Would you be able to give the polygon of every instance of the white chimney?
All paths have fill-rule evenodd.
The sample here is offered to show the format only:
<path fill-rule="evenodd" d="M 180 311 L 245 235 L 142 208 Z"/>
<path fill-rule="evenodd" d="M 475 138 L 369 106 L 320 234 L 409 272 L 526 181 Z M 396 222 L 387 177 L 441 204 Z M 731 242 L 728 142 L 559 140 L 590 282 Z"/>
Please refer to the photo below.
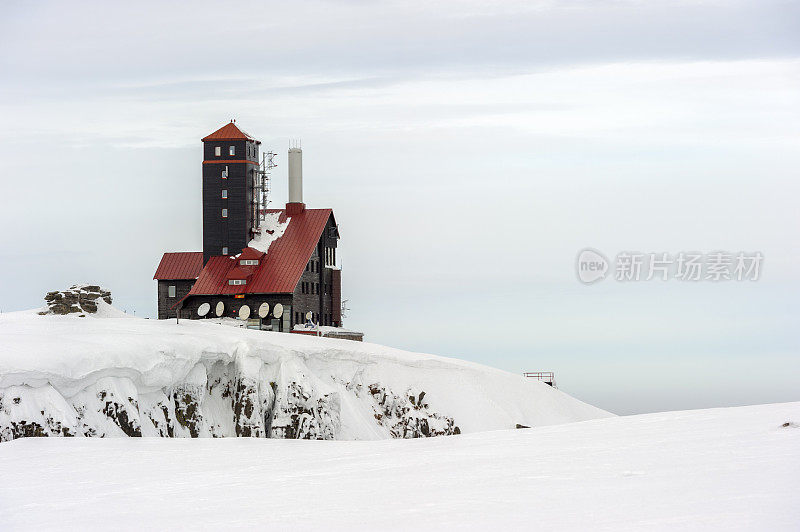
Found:
<path fill-rule="evenodd" d="M 288 168 L 289 190 L 289 197 L 288 202 L 302 204 L 303 200 L 302 169 L 302 148 L 289 148 L 288 155 Z"/>

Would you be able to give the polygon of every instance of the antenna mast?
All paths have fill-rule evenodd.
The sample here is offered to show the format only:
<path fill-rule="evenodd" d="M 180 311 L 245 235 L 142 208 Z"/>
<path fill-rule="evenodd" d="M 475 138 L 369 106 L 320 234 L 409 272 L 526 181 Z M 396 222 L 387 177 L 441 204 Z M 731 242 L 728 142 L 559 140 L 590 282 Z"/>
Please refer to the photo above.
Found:
<path fill-rule="evenodd" d="M 259 230 L 265 215 L 265 210 L 267 209 L 270 202 L 269 196 L 271 179 L 271 171 L 278 165 L 275 161 L 276 153 L 269 151 L 262 154 L 262 159 L 259 167 L 256 173 L 253 188 L 253 197 L 255 205 L 255 218 L 253 226 L 256 233 Z"/>

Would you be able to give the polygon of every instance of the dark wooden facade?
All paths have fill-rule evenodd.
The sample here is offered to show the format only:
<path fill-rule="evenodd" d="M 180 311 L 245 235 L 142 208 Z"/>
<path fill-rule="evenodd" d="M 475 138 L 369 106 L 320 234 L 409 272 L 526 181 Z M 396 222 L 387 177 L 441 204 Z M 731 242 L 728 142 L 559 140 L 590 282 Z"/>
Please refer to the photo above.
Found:
<path fill-rule="evenodd" d="M 340 275 L 336 276 L 331 263 L 335 263 L 335 251 L 337 247 L 338 235 L 336 227 L 330 218 L 310 260 L 297 285 L 293 294 L 294 306 L 293 315 L 294 323 L 306 323 L 305 315 L 309 311 L 313 313 L 313 322 L 323 325 L 341 326 L 340 306 L 335 306 L 333 297 L 336 285 L 340 288 Z"/>
<path fill-rule="evenodd" d="M 203 244 L 204 264 L 212 256 L 227 254 L 232 255 L 240 253 L 252 237 L 254 215 L 253 186 L 258 166 L 259 149 L 256 140 L 210 140 L 204 142 L 204 157 L 202 173 L 203 201 Z M 227 217 L 223 217 L 223 209 L 227 209 Z M 232 147 L 235 154 L 229 154 Z M 222 197 L 225 190 L 227 197 Z M 218 147 L 220 155 L 216 155 Z"/>
<path fill-rule="evenodd" d="M 158 319 L 175 318 L 177 314 L 175 308 L 176 304 L 188 294 L 196 280 L 158 280 L 157 286 L 158 294 Z M 169 292 L 172 285 L 174 287 L 175 297 L 170 297 Z"/>

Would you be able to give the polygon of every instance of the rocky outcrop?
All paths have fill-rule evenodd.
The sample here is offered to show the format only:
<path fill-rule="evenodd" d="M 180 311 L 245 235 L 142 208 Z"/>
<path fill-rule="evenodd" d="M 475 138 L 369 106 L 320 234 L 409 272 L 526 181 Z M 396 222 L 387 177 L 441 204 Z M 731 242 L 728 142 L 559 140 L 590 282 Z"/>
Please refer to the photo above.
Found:
<path fill-rule="evenodd" d="M 31 437 L 54 436 L 67 437 L 75 435 L 77 425 L 75 411 L 50 385 L 40 389 L 36 389 L 26 386 L 13 386 L 5 389 L 0 389 L 0 441 L 6 441 L 24 437 Z"/>
<path fill-rule="evenodd" d="M 74 313 L 96 313 L 98 308 L 97 304 L 98 300 L 102 300 L 109 304 L 112 304 L 111 292 L 96 285 L 80 284 L 71 286 L 68 290 L 48 292 L 44 297 L 48 310 L 39 314 L 55 314 L 64 315 Z"/>
<path fill-rule="evenodd" d="M 460 430 L 452 418 L 440 414 L 432 410 L 425 398 L 426 392 L 410 388 L 401 396 L 382 386 L 378 383 L 369 385 L 368 390 L 374 402 L 375 417 L 379 424 L 387 428 L 393 438 L 416 438 L 460 434 Z"/>
<path fill-rule="evenodd" d="M 140 391 L 134 381 L 127 377 L 103 377 L 67 398 L 49 385 L 43 387 L 15 386 L 0 390 L 0 441 L 41 436 L 128 437 L 154 436 L 161 437 L 246 437 L 333 440 L 340 436 L 343 394 L 362 411 L 367 422 L 374 424 L 376 432 L 395 438 L 416 438 L 456 434 L 460 432 L 453 419 L 432 409 L 424 391 L 409 388 L 398 393 L 380 383 L 366 385 L 323 380 L 309 376 L 291 363 L 288 369 L 279 362 L 268 364 L 254 358 L 242 358 L 232 362 L 198 363 L 178 382 L 169 388 Z"/>
<path fill-rule="evenodd" d="M 307 385 L 296 382 L 292 382 L 282 390 L 279 390 L 273 413 L 273 420 L 271 426 L 271 437 L 287 439 L 305 439 L 334 440 L 340 423 L 340 404 L 338 394 L 330 393 L 319 396 Z"/>

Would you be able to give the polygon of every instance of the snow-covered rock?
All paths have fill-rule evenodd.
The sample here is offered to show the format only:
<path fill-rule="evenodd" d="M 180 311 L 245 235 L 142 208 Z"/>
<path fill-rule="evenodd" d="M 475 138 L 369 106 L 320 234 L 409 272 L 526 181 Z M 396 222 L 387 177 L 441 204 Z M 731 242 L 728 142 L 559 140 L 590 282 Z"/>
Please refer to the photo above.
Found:
<path fill-rule="evenodd" d="M 437 356 L 406 352 L 369 343 L 233 328 L 203 321 L 160 321 L 135 318 L 119 312 L 101 300 L 97 313 L 86 317 L 41 315 L 35 311 L 0 314 L 0 442 L 26 436 L 96 436 L 223 437 L 238 436 L 305 439 L 362 439 L 415 438 L 527 426 L 541 426 L 611 416 L 606 412 L 586 404 L 544 384 L 481 365 Z"/>
<path fill-rule="evenodd" d="M 48 292 L 44 298 L 48 309 L 42 312 L 44 314 L 49 313 L 62 315 L 73 313 L 96 313 L 98 309 L 98 302 L 102 301 L 109 305 L 112 303 L 111 292 L 102 288 L 98 285 L 80 284 L 72 286 L 66 290 Z"/>

